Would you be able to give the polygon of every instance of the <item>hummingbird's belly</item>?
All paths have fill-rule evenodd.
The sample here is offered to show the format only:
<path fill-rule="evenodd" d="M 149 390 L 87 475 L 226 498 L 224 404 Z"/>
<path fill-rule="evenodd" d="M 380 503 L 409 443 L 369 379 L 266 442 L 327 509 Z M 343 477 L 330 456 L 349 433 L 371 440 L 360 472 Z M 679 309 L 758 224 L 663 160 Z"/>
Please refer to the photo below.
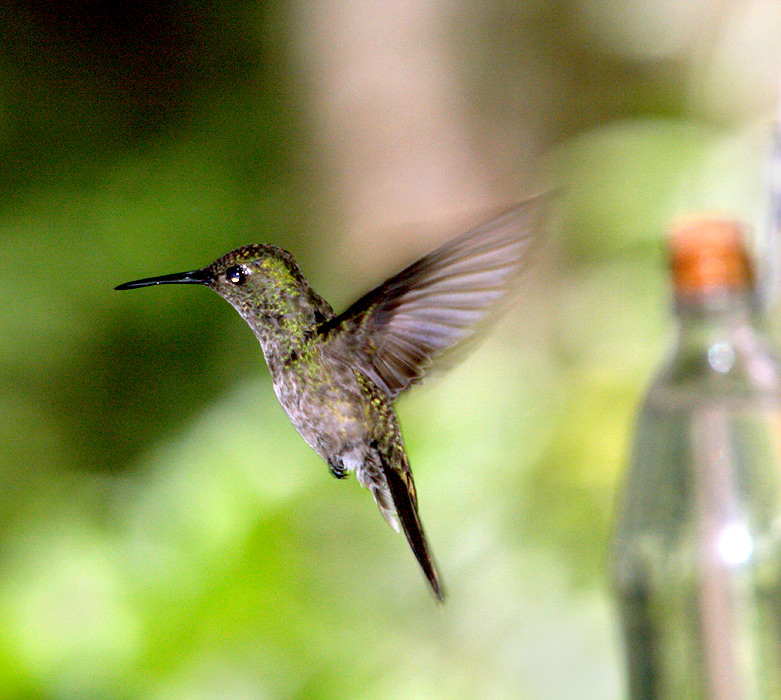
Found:
<path fill-rule="evenodd" d="M 367 445 L 371 431 L 364 398 L 356 381 L 351 377 L 344 381 L 336 381 L 331 378 L 325 381 L 300 381 L 298 377 L 279 377 L 274 384 L 275 392 L 293 425 L 305 441 L 326 461 L 334 456 L 354 449 L 356 445 Z"/>

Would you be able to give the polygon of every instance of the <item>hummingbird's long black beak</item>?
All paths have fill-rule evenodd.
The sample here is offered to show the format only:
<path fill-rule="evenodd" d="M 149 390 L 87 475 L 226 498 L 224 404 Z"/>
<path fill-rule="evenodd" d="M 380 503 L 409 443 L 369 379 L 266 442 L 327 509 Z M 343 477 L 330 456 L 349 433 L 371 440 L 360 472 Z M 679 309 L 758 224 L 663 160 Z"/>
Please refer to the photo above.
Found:
<path fill-rule="evenodd" d="M 146 278 L 125 283 L 115 287 L 115 290 L 124 290 L 156 285 L 163 284 L 207 284 L 212 278 L 211 274 L 205 269 L 197 270 L 154 277 Z"/>

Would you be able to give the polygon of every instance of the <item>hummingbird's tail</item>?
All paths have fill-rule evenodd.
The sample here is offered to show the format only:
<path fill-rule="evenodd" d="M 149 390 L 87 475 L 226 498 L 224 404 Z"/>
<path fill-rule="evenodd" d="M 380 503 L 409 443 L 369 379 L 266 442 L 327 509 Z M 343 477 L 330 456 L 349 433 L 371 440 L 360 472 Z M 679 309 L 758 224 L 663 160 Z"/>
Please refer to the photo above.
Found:
<path fill-rule="evenodd" d="M 432 589 L 436 599 L 441 603 L 444 599 L 444 592 L 427 543 L 420 520 L 412 491 L 399 472 L 386 462 L 383 454 L 379 453 L 385 478 L 398 518 L 407 540 Z"/>

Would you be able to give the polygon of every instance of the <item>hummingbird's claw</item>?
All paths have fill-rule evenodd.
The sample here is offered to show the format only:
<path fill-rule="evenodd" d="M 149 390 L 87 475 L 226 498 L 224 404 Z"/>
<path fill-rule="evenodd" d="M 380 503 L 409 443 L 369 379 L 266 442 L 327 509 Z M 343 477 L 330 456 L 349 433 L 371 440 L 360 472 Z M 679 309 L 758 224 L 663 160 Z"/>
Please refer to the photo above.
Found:
<path fill-rule="evenodd" d="M 341 460 L 328 460 L 329 468 L 333 476 L 339 479 L 343 479 L 347 477 L 347 472 Z"/>

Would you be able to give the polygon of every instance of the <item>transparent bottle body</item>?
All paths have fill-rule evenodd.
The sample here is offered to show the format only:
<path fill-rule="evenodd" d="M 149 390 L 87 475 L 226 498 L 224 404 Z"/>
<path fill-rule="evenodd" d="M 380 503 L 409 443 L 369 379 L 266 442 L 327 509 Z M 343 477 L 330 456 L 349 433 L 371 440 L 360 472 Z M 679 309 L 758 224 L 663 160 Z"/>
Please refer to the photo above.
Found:
<path fill-rule="evenodd" d="M 778 365 L 747 325 L 710 323 L 688 338 L 649 390 L 639 416 L 632 458 L 622 496 L 613 553 L 613 571 L 627 655 L 630 700 L 769 700 L 781 697 L 781 400 Z"/>

